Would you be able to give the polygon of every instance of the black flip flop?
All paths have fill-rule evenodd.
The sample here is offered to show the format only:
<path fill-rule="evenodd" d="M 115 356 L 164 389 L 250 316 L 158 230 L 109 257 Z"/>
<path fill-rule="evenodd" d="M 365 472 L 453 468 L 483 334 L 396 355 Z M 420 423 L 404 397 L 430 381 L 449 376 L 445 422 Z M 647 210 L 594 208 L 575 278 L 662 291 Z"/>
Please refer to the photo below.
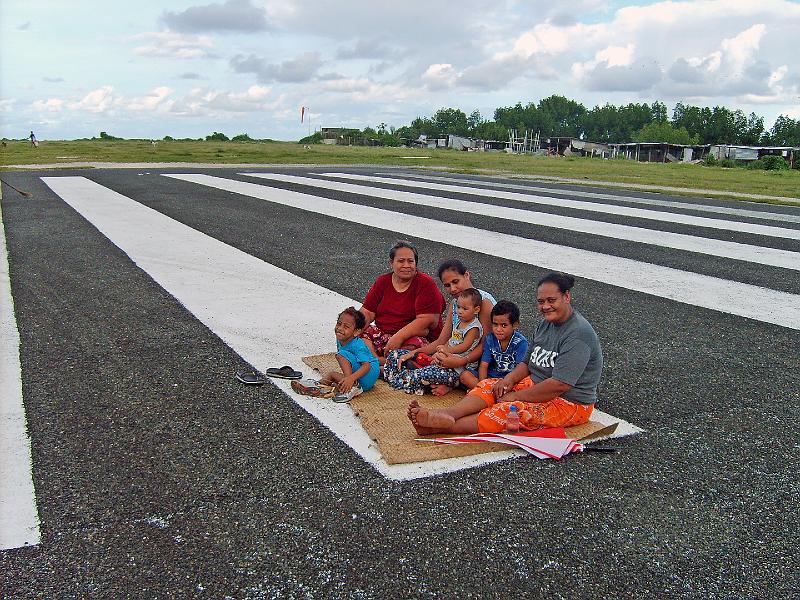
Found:
<path fill-rule="evenodd" d="M 264 384 L 266 380 L 264 376 L 259 373 L 255 371 L 240 371 L 236 373 L 235 378 L 242 383 L 248 385 L 254 385 L 259 386 Z"/>
<path fill-rule="evenodd" d="M 277 378 L 294 380 L 302 378 L 302 373 L 293 369 L 290 366 L 286 365 L 279 368 L 268 368 L 265 372 L 266 376 Z"/>

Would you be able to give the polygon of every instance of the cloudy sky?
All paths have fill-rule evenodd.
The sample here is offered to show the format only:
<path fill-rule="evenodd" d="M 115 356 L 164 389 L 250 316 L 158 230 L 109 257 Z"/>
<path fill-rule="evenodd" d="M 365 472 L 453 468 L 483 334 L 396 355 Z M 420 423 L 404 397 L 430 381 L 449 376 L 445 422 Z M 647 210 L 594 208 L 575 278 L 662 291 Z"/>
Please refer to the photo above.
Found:
<path fill-rule="evenodd" d="M 537 101 L 557 93 L 587 105 L 664 101 L 671 111 L 677 101 L 704 106 L 723 105 L 764 116 L 768 128 L 780 113 L 800 119 L 800 64 L 797 60 L 800 2 L 785 0 L 718 0 L 671 2 L 577 0 L 558 2 L 535 0 L 405 0 L 397 3 L 366 0 L 138 0 L 134 2 L 86 0 L 0 0 L 0 137 L 21 138 L 33 129 L 41 140 L 97 136 L 101 130 L 124 138 L 201 137 L 218 130 L 232 136 L 246 131 L 251 137 L 295 140 L 308 133 L 308 124 L 300 124 L 300 106 L 309 106 L 312 126 L 400 126 L 443 107 L 458 107 L 468 114 L 477 109 L 490 120 L 496 107 Z"/>

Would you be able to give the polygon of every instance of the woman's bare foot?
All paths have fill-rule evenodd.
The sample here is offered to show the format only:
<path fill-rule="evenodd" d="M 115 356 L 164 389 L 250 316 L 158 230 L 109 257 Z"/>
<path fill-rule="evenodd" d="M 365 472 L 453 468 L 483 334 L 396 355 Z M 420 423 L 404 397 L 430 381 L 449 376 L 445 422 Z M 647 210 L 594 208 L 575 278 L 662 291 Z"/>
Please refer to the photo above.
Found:
<path fill-rule="evenodd" d="M 413 421 L 414 419 L 412 415 L 412 409 L 417 409 L 419 408 L 419 404 L 417 399 L 415 398 L 410 401 L 408 406 L 407 415 L 409 419 Z"/>
<path fill-rule="evenodd" d="M 437 432 L 429 428 L 420 426 L 416 420 L 416 415 L 420 408 L 417 398 L 411 400 L 408 406 L 407 416 L 412 423 L 418 435 L 427 435 L 435 433 Z"/>
<path fill-rule="evenodd" d="M 444 384 L 432 384 L 431 389 L 432 395 L 437 396 L 441 396 L 445 395 L 450 392 L 453 388 Z"/>
<path fill-rule="evenodd" d="M 412 401 L 409 406 L 408 413 L 409 418 L 418 434 L 422 435 L 426 435 L 434 433 L 447 432 L 452 428 L 455 423 L 455 418 L 441 410 L 430 410 L 419 406 L 416 401 Z"/>

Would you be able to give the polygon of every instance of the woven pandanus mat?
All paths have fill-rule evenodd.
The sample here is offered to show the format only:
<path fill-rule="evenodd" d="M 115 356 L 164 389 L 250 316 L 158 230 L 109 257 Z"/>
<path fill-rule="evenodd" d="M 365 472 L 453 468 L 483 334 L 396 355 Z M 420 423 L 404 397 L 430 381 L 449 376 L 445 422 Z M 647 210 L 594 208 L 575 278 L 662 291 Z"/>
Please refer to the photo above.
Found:
<path fill-rule="evenodd" d="M 412 396 L 394 389 L 382 380 L 378 380 L 373 388 L 351 400 L 350 405 L 370 437 L 376 442 L 381 453 L 388 464 L 408 463 L 469 456 L 490 452 L 508 451 L 509 447 L 503 444 L 481 443 L 457 444 L 437 444 L 416 442 L 417 434 L 407 416 L 407 408 Z M 422 397 L 415 397 L 427 408 L 443 408 L 453 405 L 465 395 L 463 391 L 455 390 L 443 396 L 426 395 Z M 338 370 L 339 366 L 333 353 L 303 357 L 303 362 L 321 373 Z M 609 423 L 592 420 L 585 424 L 565 429 L 567 436 L 576 439 L 597 431 Z M 320 402 L 331 401 L 320 398 Z"/>

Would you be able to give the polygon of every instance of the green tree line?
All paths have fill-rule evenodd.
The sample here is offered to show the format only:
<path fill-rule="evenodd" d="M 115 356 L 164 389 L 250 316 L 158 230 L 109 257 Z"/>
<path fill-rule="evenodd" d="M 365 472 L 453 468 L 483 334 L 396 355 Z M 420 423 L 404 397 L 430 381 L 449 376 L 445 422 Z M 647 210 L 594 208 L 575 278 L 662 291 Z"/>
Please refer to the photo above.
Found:
<path fill-rule="evenodd" d="M 556 137 L 572 137 L 598 142 L 619 142 L 644 141 L 686 144 L 718 144 L 800 146 L 800 121 L 781 114 L 771 129 L 765 130 L 763 118 L 753 113 L 746 115 L 742 110 L 731 110 L 723 106 L 701 107 L 677 103 L 670 114 L 666 105 L 658 101 L 651 103 L 631 103 L 620 106 L 608 104 L 588 109 L 582 104 L 558 95 L 553 95 L 538 102 L 497 108 L 491 120 L 484 119 L 478 110 L 468 115 L 458 108 L 442 108 L 431 117 L 417 117 L 408 125 L 387 131 L 384 124 L 381 136 L 371 128 L 364 129 L 377 139 L 387 135 L 408 140 L 424 135 L 431 137 L 443 137 L 450 134 L 506 141 L 510 130 L 539 132 L 541 138 Z"/>

